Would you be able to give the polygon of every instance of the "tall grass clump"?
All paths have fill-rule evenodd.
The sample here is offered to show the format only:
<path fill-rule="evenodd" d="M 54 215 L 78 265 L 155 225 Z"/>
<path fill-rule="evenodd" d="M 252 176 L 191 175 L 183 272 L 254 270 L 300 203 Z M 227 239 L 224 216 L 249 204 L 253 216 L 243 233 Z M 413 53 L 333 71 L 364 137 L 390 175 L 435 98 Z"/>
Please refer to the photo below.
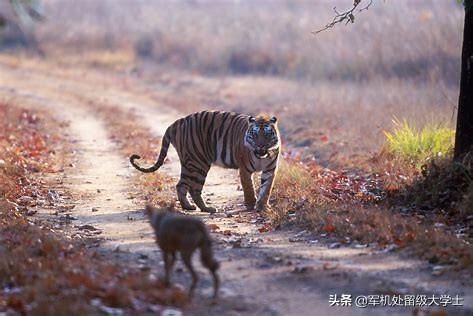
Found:
<path fill-rule="evenodd" d="M 385 149 L 396 157 L 402 160 L 410 162 L 417 167 L 419 167 L 432 158 L 440 156 L 444 156 L 450 152 L 453 147 L 455 131 L 452 129 L 441 124 L 436 124 L 432 123 L 425 126 L 421 129 L 416 128 L 406 120 L 401 121 L 394 117 L 393 122 L 395 126 L 392 131 L 383 131 L 386 138 Z"/>
<path fill-rule="evenodd" d="M 309 172 L 303 168 L 300 164 L 285 159 L 281 159 L 279 163 L 279 170 L 271 200 L 272 204 L 276 206 L 266 211 L 266 215 L 271 221 L 276 226 L 288 220 L 287 216 L 288 211 L 300 209 L 303 204 L 305 203 L 307 198 L 317 199 L 318 195 L 312 194 L 312 188 L 313 180 Z"/>

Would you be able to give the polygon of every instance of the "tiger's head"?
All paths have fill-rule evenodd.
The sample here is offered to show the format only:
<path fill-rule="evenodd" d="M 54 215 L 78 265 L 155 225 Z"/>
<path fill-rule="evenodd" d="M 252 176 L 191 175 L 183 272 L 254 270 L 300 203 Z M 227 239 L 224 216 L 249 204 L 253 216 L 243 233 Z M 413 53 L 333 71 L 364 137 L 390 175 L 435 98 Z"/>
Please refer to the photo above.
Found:
<path fill-rule="evenodd" d="M 273 116 L 273 118 L 266 114 L 260 114 L 255 117 L 250 116 L 248 128 L 245 134 L 245 146 L 251 150 L 258 159 L 264 159 L 271 155 L 271 153 L 279 149 L 280 144 L 279 131 L 277 127 L 277 118 Z"/>

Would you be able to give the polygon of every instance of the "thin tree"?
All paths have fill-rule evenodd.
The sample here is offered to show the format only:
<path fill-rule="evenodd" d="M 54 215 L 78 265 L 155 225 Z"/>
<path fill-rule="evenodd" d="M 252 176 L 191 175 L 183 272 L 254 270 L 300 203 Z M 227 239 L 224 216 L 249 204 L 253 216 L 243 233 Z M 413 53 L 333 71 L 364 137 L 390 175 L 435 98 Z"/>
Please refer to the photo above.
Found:
<path fill-rule="evenodd" d="M 461 70 L 460 93 L 458 106 L 457 121 L 455 144 L 454 156 L 456 159 L 460 159 L 465 155 L 473 150 L 473 0 L 464 0 L 465 15 L 463 39 L 462 56 Z"/>

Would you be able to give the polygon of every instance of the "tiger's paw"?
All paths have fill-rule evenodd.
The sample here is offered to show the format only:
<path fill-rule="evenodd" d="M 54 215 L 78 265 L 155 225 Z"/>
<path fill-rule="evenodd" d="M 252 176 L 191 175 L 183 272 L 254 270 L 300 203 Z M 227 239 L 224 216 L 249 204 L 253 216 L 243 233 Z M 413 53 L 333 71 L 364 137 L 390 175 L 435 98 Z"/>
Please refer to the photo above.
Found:
<path fill-rule="evenodd" d="M 255 206 L 255 203 L 249 204 L 250 203 L 245 203 L 245 206 L 247 211 L 251 211 L 254 210 Z"/>
<path fill-rule="evenodd" d="M 201 209 L 202 212 L 207 212 L 211 214 L 213 214 L 217 212 L 217 209 L 214 207 L 206 207 L 205 209 Z"/>
<path fill-rule="evenodd" d="M 183 206 L 184 211 L 185 210 L 191 211 L 196 210 L 196 206 L 194 205 L 190 205 L 192 204 L 185 206 Z"/>
<path fill-rule="evenodd" d="M 256 205 L 255 210 L 259 212 L 262 211 L 263 211 L 270 208 L 269 204 L 267 203 L 257 202 Z"/>

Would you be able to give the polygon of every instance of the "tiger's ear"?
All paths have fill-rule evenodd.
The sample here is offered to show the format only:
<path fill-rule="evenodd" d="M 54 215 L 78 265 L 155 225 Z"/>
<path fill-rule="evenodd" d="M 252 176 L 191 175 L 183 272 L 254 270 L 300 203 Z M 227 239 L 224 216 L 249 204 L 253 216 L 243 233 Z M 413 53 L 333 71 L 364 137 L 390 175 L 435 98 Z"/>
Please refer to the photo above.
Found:
<path fill-rule="evenodd" d="M 256 121 L 255 117 L 251 116 L 249 118 L 249 122 L 252 123 L 256 122 Z"/>
<path fill-rule="evenodd" d="M 277 122 L 277 119 L 274 115 L 269 121 L 274 124 Z"/>

